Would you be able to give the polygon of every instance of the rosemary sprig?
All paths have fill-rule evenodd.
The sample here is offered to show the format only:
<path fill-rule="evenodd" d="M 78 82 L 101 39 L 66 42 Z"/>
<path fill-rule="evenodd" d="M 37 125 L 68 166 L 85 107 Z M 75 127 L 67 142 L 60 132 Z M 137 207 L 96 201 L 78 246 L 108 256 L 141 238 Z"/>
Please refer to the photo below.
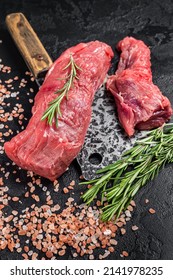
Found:
<path fill-rule="evenodd" d="M 47 120 L 48 124 L 51 125 L 52 125 L 53 121 L 53 119 L 55 119 L 56 127 L 58 127 L 58 116 L 62 116 L 60 105 L 64 97 L 66 97 L 68 100 L 68 93 L 69 91 L 72 87 L 75 79 L 79 79 L 79 77 L 77 75 L 77 71 L 82 69 L 75 63 L 73 56 L 70 53 L 70 60 L 68 64 L 62 69 L 65 70 L 69 68 L 69 74 L 67 77 L 63 78 L 59 78 L 59 80 L 64 80 L 66 81 L 62 88 L 59 89 L 54 92 L 54 93 L 59 95 L 53 100 L 49 103 L 49 106 L 44 113 L 41 119 L 42 120 L 48 119 Z"/>
<path fill-rule="evenodd" d="M 171 123 L 159 128 L 150 131 L 146 137 L 136 142 L 132 148 L 123 154 L 122 158 L 114 163 L 98 171 L 99 177 L 93 180 L 80 183 L 93 185 L 83 195 L 82 197 L 87 204 L 91 203 L 96 198 L 99 192 L 101 193 L 102 211 L 101 217 L 103 221 L 111 220 L 115 215 L 116 219 L 120 216 L 121 212 L 125 210 L 139 189 L 145 185 L 149 180 L 153 180 L 160 170 L 167 163 L 173 162 L 173 123 Z M 104 207 L 103 201 L 107 203 Z"/>

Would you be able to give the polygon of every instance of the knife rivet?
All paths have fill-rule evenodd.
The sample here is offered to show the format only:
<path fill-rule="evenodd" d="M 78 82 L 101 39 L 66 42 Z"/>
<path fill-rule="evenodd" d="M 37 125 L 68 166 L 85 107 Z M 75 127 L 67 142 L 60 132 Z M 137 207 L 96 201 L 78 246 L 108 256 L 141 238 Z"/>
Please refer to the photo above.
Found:
<path fill-rule="evenodd" d="M 36 59 L 40 61 L 44 59 L 42 55 L 41 54 L 37 54 L 36 57 Z"/>
<path fill-rule="evenodd" d="M 18 27 L 22 27 L 23 25 L 23 23 L 22 22 L 18 22 L 17 25 Z"/>

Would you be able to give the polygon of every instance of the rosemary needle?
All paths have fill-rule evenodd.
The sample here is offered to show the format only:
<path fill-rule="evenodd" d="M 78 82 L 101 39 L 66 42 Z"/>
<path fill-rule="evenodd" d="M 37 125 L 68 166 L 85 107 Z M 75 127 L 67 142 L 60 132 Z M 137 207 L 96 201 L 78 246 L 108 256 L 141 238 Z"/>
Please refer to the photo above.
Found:
<path fill-rule="evenodd" d="M 77 71 L 82 69 L 75 63 L 73 56 L 70 53 L 70 60 L 68 64 L 62 69 L 64 70 L 69 69 L 69 73 L 70 72 L 68 76 L 64 78 L 59 78 L 59 80 L 64 80 L 66 81 L 62 88 L 59 89 L 55 91 L 56 92 L 54 93 L 59 95 L 53 100 L 49 103 L 49 106 L 44 113 L 41 119 L 42 120 L 48 119 L 47 120 L 48 124 L 51 125 L 52 125 L 53 121 L 54 118 L 55 120 L 56 127 L 58 127 L 58 116 L 62 116 L 60 105 L 64 97 L 66 97 L 68 100 L 68 93 L 71 88 L 72 88 L 74 81 L 74 79 L 79 79 L 79 77 L 77 75 Z"/>
<path fill-rule="evenodd" d="M 111 220 L 115 216 L 117 219 L 123 210 L 124 211 L 127 207 L 140 188 L 146 184 L 149 180 L 153 180 L 158 174 L 161 168 L 162 168 L 166 165 L 164 164 L 173 162 L 173 122 L 164 126 L 165 127 L 158 128 L 148 132 L 147 137 L 137 141 L 131 149 L 124 153 L 121 159 L 97 172 L 99 176 L 98 178 L 85 182 L 80 183 L 93 185 L 82 196 L 83 200 L 88 204 L 92 202 L 100 192 L 102 199 L 102 212 L 101 217 L 103 221 Z M 103 201 L 107 203 L 104 207 Z"/>

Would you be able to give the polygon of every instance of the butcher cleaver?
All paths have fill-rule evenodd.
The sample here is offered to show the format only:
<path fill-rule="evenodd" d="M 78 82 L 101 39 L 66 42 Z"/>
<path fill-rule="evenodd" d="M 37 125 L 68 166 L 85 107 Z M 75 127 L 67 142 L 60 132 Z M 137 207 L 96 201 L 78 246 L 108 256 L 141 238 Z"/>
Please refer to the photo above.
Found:
<path fill-rule="evenodd" d="M 85 142 L 81 151 L 77 157 L 77 160 L 81 168 L 82 174 L 86 180 L 93 179 L 96 175 L 96 171 L 117 160 L 122 154 L 126 150 L 132 146 L 135 140 L 135 137 L 129 138 L 125 135 L 119 124 L 116 113 L 115 103 L 112 97 L 106 90 L 104 85 L 96 92 L 92 108 L 92 118 L 85 140 Z M 7 15 L 6 22 L 8 29 L 12 37 L 24 59 L 27 65 L 34 77 L 39 87 L 42 85 L 46 74 L 53 62 L 48 54 L 25 16 L 21 13 L 14 13 Z"/>

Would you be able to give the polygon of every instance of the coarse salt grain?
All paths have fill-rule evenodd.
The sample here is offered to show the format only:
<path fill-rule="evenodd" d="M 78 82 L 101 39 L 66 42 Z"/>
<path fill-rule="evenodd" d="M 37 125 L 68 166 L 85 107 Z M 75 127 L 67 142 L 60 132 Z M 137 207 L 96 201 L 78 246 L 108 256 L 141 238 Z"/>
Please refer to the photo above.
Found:
<path fill-rule="evenodd" d="M 129 210 L 127 210 L 126 209 L 125 214 L 127 217 L 131 217 L 131 214 Z"/>
<path fill-rule="evenodd" d="M 19 197 L 12 197 L 12 200 L 15 202 L 19 201 Z"/>
<path fill-rule="evenodd" d="M 149 213 L 154 214 L 157 212 L 152 208 L 149 208 L 148 212 L 149 210 Z"/>
<path fill-rule="evenodd" d="M 64 187 L 63 190 L 63 191 L 65 194 L 69 192 L 68 188 Z"/>
<path fill-rule="evenodd" d="M 126 251 L 122 251 L 122 255 L 125 257 L 128 257 L 129 255 L 130 254 Z"/>
<path fill-rule="evenodd" d="M 134 231 L 138 230 L 138 226 L 134 225 L 133 227 L 132 225 L 132 230 Z"/>
<path fill-rule="evenodd" d="M 28 256 L 32 256 L 33 252 L 31 249 L 28 253 Z"/>
<path fill-rule="evenodd" d="M 111 230 L 107 229 L 103 232 L 105 234 L 103 235 L 107 235 L 106 236 L 111 234 L 113 232 Z"/>
<path fill-rule="evenodd" d="M 122 230 L 120 230 L 122 235 L 124 235 L 126 232 L 127 231 L 123 228 L 120 229 Z"/>

